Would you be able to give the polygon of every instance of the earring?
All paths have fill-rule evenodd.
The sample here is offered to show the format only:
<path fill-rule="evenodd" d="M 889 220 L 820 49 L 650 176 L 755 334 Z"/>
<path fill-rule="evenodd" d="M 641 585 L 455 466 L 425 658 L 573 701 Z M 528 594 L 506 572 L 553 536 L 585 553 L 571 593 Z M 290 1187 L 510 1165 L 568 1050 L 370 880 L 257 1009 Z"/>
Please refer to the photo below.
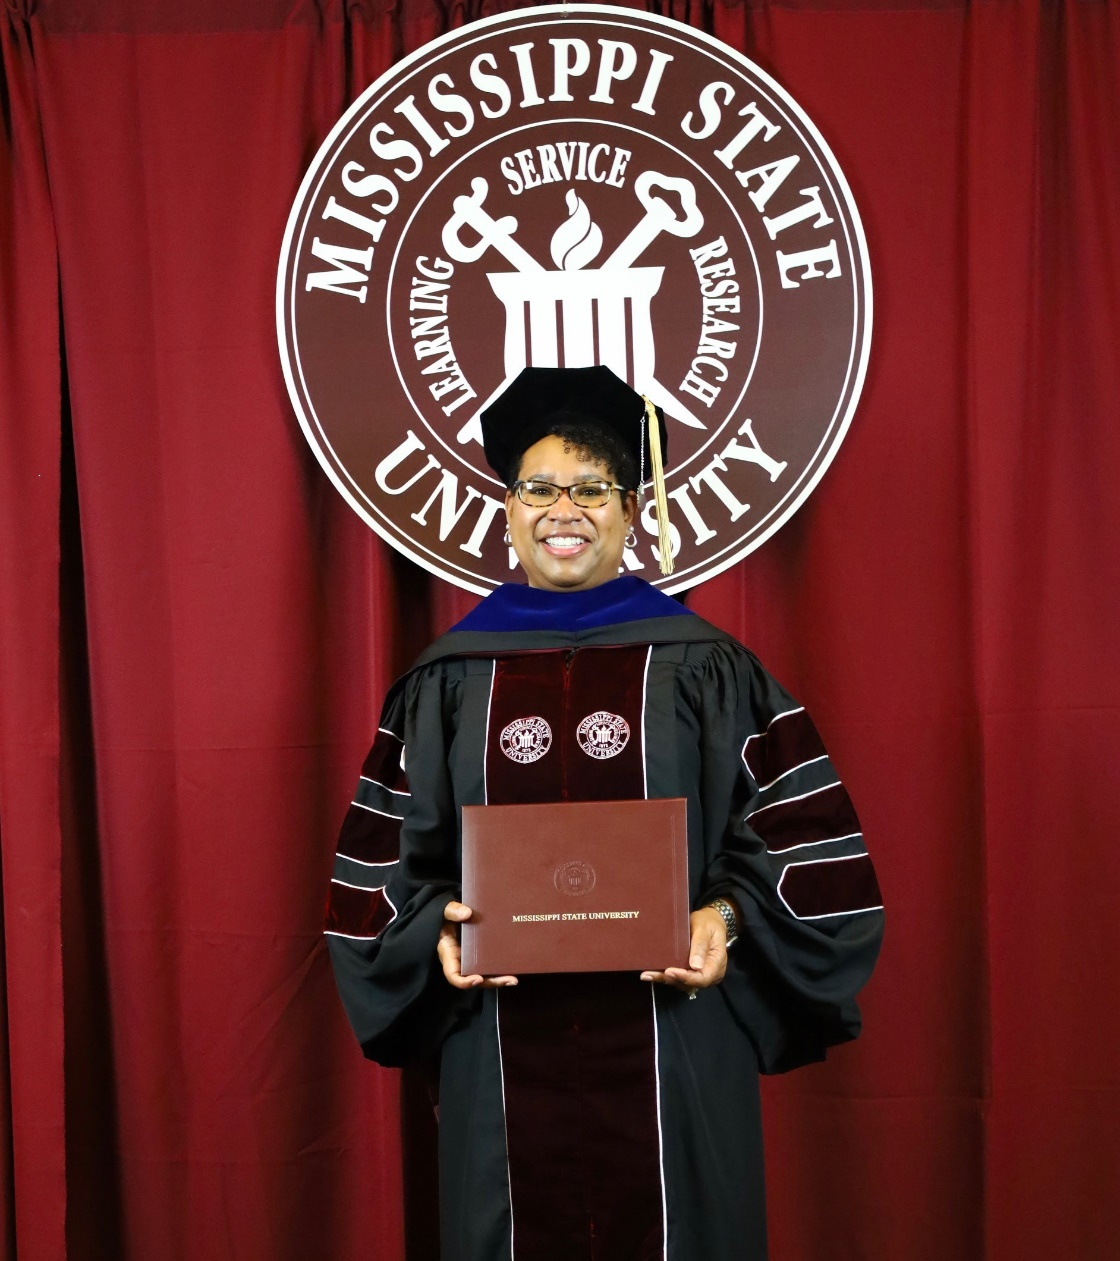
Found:
<path fill-rule="evenodd" d="M 625 547 L 631 549 L 636 548 L 637 542 L 636 532 L 632 526 L 625 540 Z"/>
<path fill-rule="evenodd" d="M 503 538 L 504 545 L 511 546 L 511 538 L 508 523 Z"/>

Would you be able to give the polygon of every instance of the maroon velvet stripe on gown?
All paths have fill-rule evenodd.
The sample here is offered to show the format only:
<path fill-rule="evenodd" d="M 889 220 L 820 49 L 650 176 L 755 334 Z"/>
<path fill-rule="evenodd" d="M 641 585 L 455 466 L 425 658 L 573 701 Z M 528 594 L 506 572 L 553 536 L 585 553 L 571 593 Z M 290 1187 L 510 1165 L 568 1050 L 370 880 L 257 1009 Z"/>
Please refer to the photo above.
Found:
<path fill-rule="evenodd" d="M 650 988 L 630 973 L 524 976 L 517 987 L 499 992 L 499 1018 L 515 1256 L 536 1261 L 642 1261 L 663 1256 L 663 1211 L 653 1009 Z M 648 648 L 641 645 L 534 653 L 498 660 L 492 688 L 486 754 L 488 803 L 644 798 L 643 704 Z M 607 758 L 585 753 L 576 733 L 584 719 L 599 712 L 623 718 L 630 731 L 624 746 Z M 541 718 L 550 725 L 551 745 L 536 761 L 518 762 L 502 752 L 501 733 L 523 718 Z"/>

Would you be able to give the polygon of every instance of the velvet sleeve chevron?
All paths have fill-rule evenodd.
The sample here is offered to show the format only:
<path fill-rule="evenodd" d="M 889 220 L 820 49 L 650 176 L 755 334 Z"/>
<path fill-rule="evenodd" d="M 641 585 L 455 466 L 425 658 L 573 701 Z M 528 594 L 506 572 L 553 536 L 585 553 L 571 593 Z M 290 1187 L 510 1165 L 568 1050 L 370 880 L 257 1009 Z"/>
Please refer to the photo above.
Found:
<path fill-rule="evenodd" d="M 375 941 L 396 917 L 397 911 L 386 890 L 400 857 L 400 834 L 405 805 L 410 796 L 404 765 L 403 721 L 395 714 L 400 731 L 381 726 L 363 766 L 357 788 L 341 828 L 326 912 L 325 930 L 328 934 L 358 940 Z"/>
<path fill-rule="evenodd" d="M 458 993 L 445 982 L 437 965 L 436 948 L 444 904 L 458 891 L 457 824 L 446 759 L 447 697 L 439 674 L 418 671 L 390 693 L 339 835 L 324 924 L 337 985 L 354 1031 L 366 1055 L 384 1064 L 399 1065 L 427 1054 L 455 1019 Z"/>
<path fill-rule="evenodd" d="M 721 894 L 733 896 L 740 910 L 742 940 L 731 950 L 725 991 L 756 1042 L 764 1071 L 777 1072 L 823 1057 L 826 1047 L 856 1037 L 861 1023 L 855 997 L 874 967 L 883 930 L 882 898 L 855 809 L 806 710 L 790 697 L 744 649 L 721 644 L 710 654 L 701 691 L 703 762 L 720 761 L 726 769 L 707 776 L 717 799 L 727 802 L 726 814 L 705 821 L 705 831 L 723 830 L 708 849 L 715 854 L 705 873 L 702 900 Z"/>

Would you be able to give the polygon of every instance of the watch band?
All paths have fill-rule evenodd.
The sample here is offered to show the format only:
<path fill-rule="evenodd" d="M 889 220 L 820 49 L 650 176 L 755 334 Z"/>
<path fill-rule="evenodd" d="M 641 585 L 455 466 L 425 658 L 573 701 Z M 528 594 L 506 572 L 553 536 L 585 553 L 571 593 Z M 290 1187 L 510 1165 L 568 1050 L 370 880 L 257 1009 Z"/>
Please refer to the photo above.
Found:
<path fill-rule="evenodd" d="M 737 919 L 735 912 L 730 903 L 725 898 L 717 898 L 707 905 L 719 913 L 724 922 L 726 930 L 726 944 L 729 948 L 738 938 Z"/>

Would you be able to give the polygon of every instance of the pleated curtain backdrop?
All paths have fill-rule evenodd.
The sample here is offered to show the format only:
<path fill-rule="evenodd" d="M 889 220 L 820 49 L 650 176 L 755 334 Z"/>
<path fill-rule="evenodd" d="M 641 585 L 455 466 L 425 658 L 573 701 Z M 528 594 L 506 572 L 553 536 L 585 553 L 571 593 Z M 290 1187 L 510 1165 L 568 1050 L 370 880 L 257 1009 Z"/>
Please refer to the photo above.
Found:
<path fill-rule="evenodd" d="M 432 1124 L 416 1082 L 362 1062 L 337 1001 L 319 930 L 335 835 L 388 683 L 422 645 L 475 603 L 387 550 L 340 500 L 304 443 L 283 389 L 272 318 L 275 271 L 286 216 L 306 165 L 345 105 L 397 58 L 490 6 L 293 0 L 9 0 L 0 19 L 4 74 L 0 147 L 0 1261 L 305 1261 L 435 1259 Z M 839 457 L 804 510 L 760 551 L 688 596 L 690 606 L 742 638 L 812 711 L 861 812 L 888 906 L 888 942 L 865 1001 L 865 1037 L 819 1065 L 765 1084 L 772 1255 L 785 1261 L 995 1261 L 1116 1256 L 1120 1171 L 1120 845 L 1117 486 L 1120 473 L 1120 9 L 1102 0 L 708 2 L 648 6 L 705 28 L 762 64 L 802 103 L 834 148 L 864 217 L 875 279 L 877 324 L 865 397 Z"/>

